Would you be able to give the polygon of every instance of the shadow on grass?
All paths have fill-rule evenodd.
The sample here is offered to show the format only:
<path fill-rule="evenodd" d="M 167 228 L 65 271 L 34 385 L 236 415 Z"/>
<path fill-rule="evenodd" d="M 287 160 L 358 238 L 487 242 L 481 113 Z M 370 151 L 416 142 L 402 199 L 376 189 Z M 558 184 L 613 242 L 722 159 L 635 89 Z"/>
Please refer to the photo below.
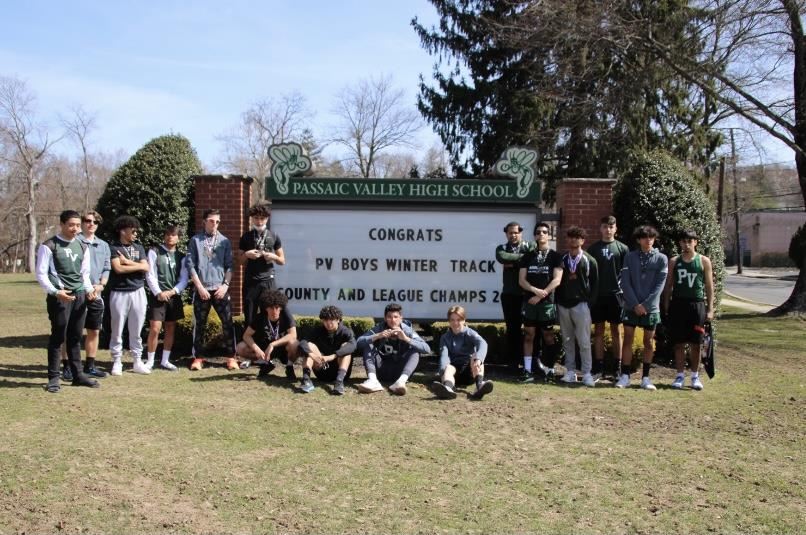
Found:
<path fill-rule="evenodd" d="M 726 313 L 721 315 L 719 319 L 722 320 L 751 319 L 749 318 L 769 318 L 764 313 L 754 312 L 744 312 L 740 313 Z"/>
<path fill-rule="evenodd" d="M 43 334 L 44 335 L 15 336 L 0 337 L 0 348 L 27 348 L 32 349 L 39 348 L 46 349 L 49 338 L 49 335 Z"/>
<path fill-rule="evenodd" d="M 4 366 L 0 367 L 0 388 L 42 388 L 44 384 L 30 382 L 31 379 L 47 380 L 47 366 L 44 364 L 20 365 Z M 20 379 L 20 381 L 12 380 L 10 379 Z M 26 379 L 29 381 L 21 381 Z"/>
<path fill-rule="evenodd" d="M 21 285 L 38 285 L 37 281 L 35 280 L 10 280 L 12 281 L 2 280 L 3 284 L 10 285 L 14 284 Z"/>

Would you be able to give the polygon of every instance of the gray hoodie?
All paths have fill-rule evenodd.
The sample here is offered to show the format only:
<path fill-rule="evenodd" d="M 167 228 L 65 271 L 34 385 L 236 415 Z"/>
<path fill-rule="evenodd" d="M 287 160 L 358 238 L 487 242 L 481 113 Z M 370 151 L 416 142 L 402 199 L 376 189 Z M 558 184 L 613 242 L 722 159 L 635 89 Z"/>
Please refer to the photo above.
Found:
<path fill-rule="evenodd" d="M 382 357 L 397 358 L 408 352 L 410 348 L 415 350 L 421 354 L 425 354 L 430 353 L 430 346 L 414 330 L 409 322 L 405 321 L 402 322 L 400 328 L 406 335 L 410 339 L 410 343 L 406 343 L 401 340 L 393 339 L 380 339 L 373 343 L 371 339 L 375 335 L 389 328 L 384 320 L 358 338 L 357 343 L 358 350 L 364 353 L 371 348 L 376 349 Z"/>
<path fill-rule="evenodd" d="M 629 252 L 625 258 L 624 264 L 620 276 L 620 286 L 623 292 L 625 303 L 625 309 L 632 310 L 636 305 L 641 304 L 645 307 L 648 313 L 656 313 L 660 311 L 659 302 L 668 272 L 668 258 L 657 249 L 653 248 L 650 252 L 642 268 L 641 253 L 640 249 Z"/>
<path fill-rule="evenodd" d="M 231 242 L 219 232 L 214 238 L 207 238 L 203 231 L 190 239 L 188 245 L 188 253 L 185 260 L 189 275 L 196 273 L 205 289 L 214 290 L 224 283 L 226 273 L 232 271 L 233 263 L 233 256 Z M 212 254 L 205 250 L 205 241 L 213 245 Z"/>

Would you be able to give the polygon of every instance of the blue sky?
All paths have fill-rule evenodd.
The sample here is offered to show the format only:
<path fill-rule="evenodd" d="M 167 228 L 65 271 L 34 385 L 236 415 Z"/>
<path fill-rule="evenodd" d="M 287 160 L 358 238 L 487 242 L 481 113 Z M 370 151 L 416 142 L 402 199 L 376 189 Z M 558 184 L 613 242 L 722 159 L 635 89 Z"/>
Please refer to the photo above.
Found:
<path fill-rule="evenodd" d="M 428 25 L 438 22 L 434 9 L 427 0 L 263 1 L 232 0 L 228 1 L 71 1 L 18 0 L 2 6 L 3 31 L 0 35 L 0 74 L 24 79 L 37 95 L 41 116 L 55 126 L 57 115 L 76 103 L 97 114 L 98 128 L 91 140 L 96 148 L 108 151 L 122 149 L 130 155 L 153 137 L 172 132 L 186 135 L 196 148 L 203 163 L 211 167 L 222 147 L 215 138 L 237 124 L 241 113 L 254 101 L 299 90 L 308 100 L 315 134 L 322 138 L 335 120 L 330 113 L 337 91 L 363 77 L 390 75 L 414 106 L 420 73 L 429 81 L 435 59 L 423 50 L 409 22 L 414 15 Z M 792 162 L 793 152 L 767 138 L 762 141 L 767 153 L 762 156 L 750 145 L 745 161 Z M 422 152 L 438 139 L 426 126 L 419 137 Z M 62 143 L 58 150 L 70 152 L 70 144 Z"/>
<path fill-rule="evenodd" d="M 95 147 L 111 151 L 121 148 L 130 154 L 152 138 L 172 131 L 189 137 L 205 164 L 211 164 L 221 149 L 215 137 L 236 124 L 242 111 L 257 99 L 275 97 L 296 90 L 303 94 L 314 113 L 314 131 L 321 136 L 334 120 L 330 113 L 334 96 L 342 88 L 368 76 L 392 75 L 395 86 L 403 90 L 414 107 L 420 73 L 429 78 L 434 60 L 422 48 L 409 22 L 414 15 L 429 23 L 437 22 L 433 7 L 425 0 L 387 1 L 355 0 L 336 2 L 301 0 L 294 2 L 237 0 L 181 2 L 87 1 L 64 2 L 31 0 L 2 7 L 3 31 L 0 35 L 0 74 L 24 79 L 37 96 L 41 116 L 55 124 L 56 116 L 77 103 L 97 114 L 99 128 L 92 137 Z M 438 138 L 426 128 L 420 137 L 423 150 Z"/>

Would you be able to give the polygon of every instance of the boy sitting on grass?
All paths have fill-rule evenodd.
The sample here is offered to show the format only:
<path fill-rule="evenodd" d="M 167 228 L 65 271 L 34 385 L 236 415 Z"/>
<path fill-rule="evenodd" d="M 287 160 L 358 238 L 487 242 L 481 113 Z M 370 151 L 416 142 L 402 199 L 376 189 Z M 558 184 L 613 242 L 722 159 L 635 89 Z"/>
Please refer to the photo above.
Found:
<path fill-rule="evenodd" d="M 342 311 L 336 306 L 329 305 L 322 308 L 319 315 L 321 323 L 315 327 L 309 340 L 300 340 L 299 345 L 299 354 L 304 357 L 301 391 L 308 393 L 315 389 L 310 375 L 312 370 L 318 379 L 328 383 L 336 381 L 331 391 L 331 395 L 344 395 L 344 380 L 349 376 L 352 366 L 352 354 L 356 349 L 356 340 L 352 330 L 344 325 L 342 321 Z"/>
<path fill-rule="evenodd" d="M 487 343 L 476 331 L 466 326 L 466 316 L 465 309 L 460 306 L 452 306 L 448 311 L 449 330 L 440 338 L 440 372 L 441 381 L 433 381 L 432 386 L 433 393 L 441 399 L 454 399 L 457 395 L 455 385 L 466 386 L 475 383 L 477 389 L 469 395 L 471 399 L 481 400 L 484 396 L 493 391 L 493 382 L 484 380 L 484 362 L 487 350 Z"/>
<path fill-rule="evenodd" d="M 287 361 L 293 374 L 293 361 L 296 357 L 298 346 L 295 320 L 287 307 L 288 299 L 284 293 L 278 290 L 264 290 L 259 299 L 259 308 L 262 313 L 256 314 L 244 333 L 242 341 L 237 344 L 236 351 L 238 356 L 249 360 L 241 363 L 241 369 L 249 367 L 249 361 L 254 360 L 259 366 L 258 378 L 266 378 L 275 367 L 273 360 L 278 359 Z"/>

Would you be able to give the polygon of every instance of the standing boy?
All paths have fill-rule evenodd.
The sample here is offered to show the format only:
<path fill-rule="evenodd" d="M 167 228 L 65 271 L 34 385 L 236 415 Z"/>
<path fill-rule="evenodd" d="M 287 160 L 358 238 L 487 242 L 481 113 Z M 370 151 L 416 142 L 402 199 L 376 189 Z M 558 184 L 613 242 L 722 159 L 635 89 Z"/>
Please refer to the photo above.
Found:
<path fill-rule="evenodd" d="M 559 347 L 556 343 L 553 327 L 557 318 L 554 300 L 554 291 L 559 285 L 562 279 L 562 265 L 561 256 L 549 247 L 549 225 L 539 221 L 533 230 L 537 249 L 525 254 L 521 260 L 519 272 L 519 285 L 525 292 L 522 305 L 524 332 L 523 351 L 524 375 L 520 382 L 528 383 L 534 381 L 532 352 L 537 328 L 543 335 L 543 363 L 538 358 L 536 362 L 539 369 L 547 378 L 554 375 L 554 367 Z"/>
<path fill-rule="evenodd" d="M 678 389 L 683 389 L 685 377 L 685 345 L 690 346 L 691 387 L 696 390 L 703 390 L 703 385 L 699 378 L 700 350 L 705 331 L 704 326 L 706 321 L 712 321 L 714 314 L 714 292 L 712 263 L 709 258 L 696 252 L 699 239 L 695 231 L 690 229 L 684 231 L 678 242 L 681 253 L 670 261 L 664 296 L 663 306 L 669 320 L 669 330 L 671 341 L 674 345 L 674 352 L 677 375 L 671 387 Z"/>
<path fill-rule="evenodd" d="M 598 291 L 598 268 L 595 259 L 582 249 L 585 238 L 585 230 L 577 226 L 571 226 L 566 233 L 568 251 L 562 258 L 562 279 L 557 291 L 557 307 L 564 345 L 566 373 L 561 380 L 566 383 L 572 384 L 577 382 L 576 372 L 575 345 L 579 347 L 583 378 L 583 384 L 588 387 L 595 387 L 595 382 L 591 372 L 592 365 L 590 336 L 591 328 L 591 319 L 590 308 L 595 302 Z"/>
<path fill-rule="evenodd" d="M 658 234 L 654 226 L 638 226 L 633 233 L 633 238 L 640 247 L 630 252 L 626 257 L 620 276 L 620 285 L 623 291 L 625 304 L 622 320 L 624 327 L 624 338 L 622 351 L 621 374 L 615 386 L 619 388 L 629 387 L 632 356 L 632 346 L 636 326 L 644 329 L 643 344 L 643 368 L 641 388 L 651 391 L 656 390 L 649 377 L 651 365 L 654 355 L 653 339 L 656 327 L 660 322 L 660 300 L 668 271 L 668 261 L 666 256 L 653 246 Z"/>
<path fill-rule="evenodd" d="M 206 209 L 203 214 L 203 231 L 192 237 L 188 244 L 188 253 L 186 258 L 187 268 L 195 289 L 193 297 L 193 308 L 194 316 L 192 362 L 189 368 L 193 371 L 203 369 L 204 334 L 210 309 L 214 307 L 222 323 L 222 329 L 230 351 L 226 363 L 227 369 L 234 370 L 239 368 L 235 355 L 235 336 L 232 319 L 231 302 L 229 288 L 232 276 L 233 254 L 230 240 L 218 231 L 221 220 L 220 211 L 216 209 Z"/>
<path fill-rule="evenodd" d="M 101 378 L 106 377 L 107 373 L 95 367 L 95 362 L 103 320 L 105 304 L 102 297 L 102 293 L 108 281 L 110 274 L 110 249 L 108 243 L 97 237 L 95 233 L 102 222 L 102 217 L 95 211 L 88 211 L 82 216 L 81 225 L 82 232 L 78 235 L 78 239 L 86 246 L 86 250 L 90 257 L 90 279 L 95 291 L 96 299 L 87 301 L 87 312 L 84 325 L 86 334 L 84 344 L 86 356 L 84 367 L 84 373 L 88 375 Z M 67 381 L 72 380 L 72 373 L 66 359 L 66 351 L 63 350 L 63 373 L 62 378 Z"/>
<path fill-rule="evenodd" d="M 533 251 L 536 246 L 534 242 L 526 242 L 522 240 L 523 227 L 517 222 L 513 220 L 504 227 L 507 242 L 498 246 L 495 253 L 497 261 L 502 264 L 502 280 L 501 303 L 506 329 L 506 353 L 510 360 L 509 364 L 512 371 L 517 372 L 523 348 L 522 341 L 522 313 L 523 293 L 518 281 L 520 262 L 525 253 Z M 531 351 L 527 354 L 531 355 Z"/>
<path fill-rule="evenodd" d="M 607 216 L 601 219 L 600 229 L 601 239 L 588 248 L 588 253 L 596 260 L 599 277 L 598 294 L 591 310 L 591 315 L 594 326 L 594 350 L 592 372 L 595 381 L 600 380 L 603 370 L 605 343 L 604 337 L 605 327 L 605 322 L 609 323 L 612 343 L 612 356 L 617 363 L 620 359 L 621 353 L 621 335 L 619 327 L 621 321 L 622 309 L 617 297 L 621 291 L 619 285 L 619 277 L 624 261 L 629 249 L 625 244 L 615 239 L 617 228 L 617 222 L 615 216 Z"/>
<path fill-rule="evenodd" d="M 176 249 L 180 236 L 180 228 L 176 225 L 169 225 L 165 230 L 163 244 L 148 251 L 149 272 L 146 277 L 151 294 L 149 313 L 149 333 L 147 343 L 147 356 L 146 365 L 149 370 L 153 368 L 159 335 L 163 325 L 165 330 L 161 360 L 161 368 L 171 371 L 177 371 L 176 366 L 170 362 L 170 355 L 174 341 L 176 322 L 184 318 L 184 307 L 181 296 L 189 281 L 187 269 L 184 260 L 184 255 Z"/>
<path fill-rule="evenodd" d="M 389 388 L 390 392 L 396 395 L 405 395 L 407 391 L 406 383 L 414 372 L 419 362 L 420 354 L 430 352 L 429 346 L 414 330 L 409 322 L 403 320 L 402 306 L 396 303 L 390 303 L 384 309 L 384 321 L 377 324 L 361 336 L 357 341 L 358 349 L 362 351 L 364 365 L 369 379 L 356 386 L 361 393 L 371 393 L 383 390 L 382 382 L 394 381 Z"/>
<path fill-rule="evenodd" d="M 84 245 L 76 238 L 81 225 L 81 217 L 77 211 L 67 210 L 60 213 L 60 232 L 42 243 L 37 251 L 36 270 L 36 280 L 47 294 L 46 303 L 48 315 L 51 325 L 51 332 L 48 343 L 48 377 L 47 392 L 58 393 L 60 389 L 60 367 L 61 346 L 65 341 L 72 375 L 72 385 L 77 386 L 99 387 L 98 382 L 84 374 L 81 368 L 80 341 L 86 314 L 86 302 L 96 299 L 96 292 L 90 281 L 90 257 Z"/>
<path fill-rule="evenodd" d="M 239 241 L 238 257 L 246 264 L 242 288 L 242 299 L 246 325 L 250 322 L 257 310 L 257 302 L 263 290 L 268 289 L 276 289 L 274 265 L 285 265 L 285 259 L 281 241 L 279 236 L 268 228 L 268 223 L 270 216 L 270 208 L 268 204 L 258 204 L 251 207 L 249 211 L 252 227 L 249 231 L 242 235 Z"/>
<path fill-rule="evenodd" d="M 122 358 L 123 344 L 122 337 L 125 324 L 128 328 L 129 338 L 129 350 L 133 363 L 132 372 L 149 375 L 150 371 L 141 360 L 142 350 L 141 330 L 145 320 L 147 300 L 144 288 L 145 282 L 145 274 L 150 269 L 143 246 L 135 241 L 139 228 L 139 221 L 132 216 L 122 215 L 115 220 L 114 229 L 117 239 L 111 246 L 111 264 L 112 268 L 110 302 L 111 327 L 110 350 L 113 361 L 111 373 L 114 377 L 122 375 Z"/>
<path fill-rule="evenodd" d="M 351 329 L 344 325 L 342 321 L 342 312 L 337 306 L 326 306 L 321 309 L 319 316 L 321 323 L 315 327 L 310 338 L 299 342 L 299 353 L 305 356 L 303 367 L 302 391 L 307 393 L 313 390 L 314 386 L 310 376 L 312 369 L 317 378 L 325 382 L 335 382 L 330 392 L 334 395 L 344 395 L 344 380 L 349 376 L 352 366 L 352 353 L 356 350 L 357 344 L 355 337 Z"/>
<path fill-rule="evenodd" d="M 487 351 L 487 343 L 477 332 L 466 325 L 466 316 L 465 309 L 460 306 L 452 306 L 448 311 L 449 330 L 440 337 L 440 356 L 439 369 L 440 381 L 432 382 L 432 390 L 439 399 L 456 399 L 455 385 L 463 386 L 475 384 L 476 388 L 474 392 L 469 395 L 471 399 L 481 400 L 484 396 L 493 391 L 493 382 L 484 380 L 484 362 Z"/>

